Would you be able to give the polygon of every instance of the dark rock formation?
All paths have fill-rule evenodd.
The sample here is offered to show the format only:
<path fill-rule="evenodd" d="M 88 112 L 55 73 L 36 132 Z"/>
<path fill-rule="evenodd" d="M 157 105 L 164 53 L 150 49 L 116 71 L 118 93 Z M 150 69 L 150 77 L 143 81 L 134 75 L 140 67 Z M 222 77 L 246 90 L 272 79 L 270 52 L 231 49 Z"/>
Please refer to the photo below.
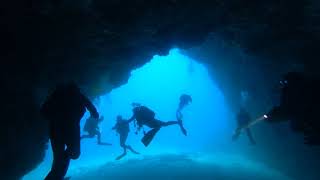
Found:
<path fill-rule="evenodd" d="M 232 0 L 228 1 L 218 0 L 207 1 L 179 0 L 130 0 L 126 1 L 110 0 L 13 0 L 2 2 L 0 19 L 1 27 L 0 32 L 2 49 L 0 66 L 1 94 L 0 159 L 0 166 L 7 168 L 1 169 L 0 176 L 10 179 L 18 178 L 33 168 L 41 161 L 45 147 L 46 135 L 45 122 L 39 117 L 38 109 L 48 90 L 58 82 L 70 79 L 74 80 L 80 84 L 88 95 L 94 96 L 126 82 L 130 70 L 142 65 L 155 54 L 166 54 L 171 47 L 178 47 L 186 49 L 197 46 L 206 40 L 208 33 L 213 32 L 227 43 L 239 47 L 248 54 L 269 59 L 270 63 L 281 64 L 295 63 L 302 64 L 307 72 L 317 74 L 319 68 L 317 61 L 319 49 L 319 3 L 315 0 L 300 1 L 282 0 L 257 1 L 251 0 Z M 209 59 L 206 63 L 209 67 L 211 63 Z"/>

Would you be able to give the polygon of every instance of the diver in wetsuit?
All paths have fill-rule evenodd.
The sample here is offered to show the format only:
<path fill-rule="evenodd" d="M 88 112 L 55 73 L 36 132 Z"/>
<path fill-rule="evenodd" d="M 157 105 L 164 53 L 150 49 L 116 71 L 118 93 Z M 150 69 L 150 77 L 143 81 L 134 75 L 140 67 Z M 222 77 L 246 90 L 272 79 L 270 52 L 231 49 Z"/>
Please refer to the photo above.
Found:
<path fill-rule="evenodd" d="M 240 135 L 242 130 L 245 130 L 250 141 L 252 145 L 255 145 L 256 143 L 252 135 L 251 131 L 249 127 L 243 128 L 243 126 L 245 126 L 251 122 L 252 121 L 250 116 L 248 112 L 242 107 L 241 106 L 240 110 L 237 115 L 237 127 L 235 131 L 235 133 L 232 138 L 234 140 L 238 139 L 239 135 Z"/>
<path fill-rule="evenodd" d="M 57 86 L 53 93 L 49 96 L 44 103 L 41 108 L 41 112 L 45 119 L 47 119 L 49 124 L 49 136 L 52 148 L 53 154 L 53 162 L 51 170 L 45 179 L 48 180 L 62 180 L 67 172 L 70 160 L 71 159 L 77 159 L 80 155 L 80 127 L 79 123 L 87 108 L 93 118 L 99 118 L 99 115 L 96 109 L 89 99 L 82 94 L 79 89 L 75 83 L 65 83 Z"/>
<path fill-rule="evenodd" d="M 182 111 L 190 102 L 191 104 L 192 100 L 191 96 L 186 94 L 182 94 L 180 97 L 180 100 L 178 108 L 176 112 L 176 116 L 177 120 L 179 123 L 181 130 L 185 136 L 186 134 L 187 136 L 187 132 L 183 125 L 182 119 L 183 117 L 181 110 Z"/>
<path fill-rule="evenodd" d="M 136 120 L 136 123 L 138 127 L 138 130 L 140 130 L 144 125 L 150 127 L 148 128 L 152 128 L 149 132 L 145 133 L 145 134 L 141 141 L 146 146 L 148 146 L 154 137 L 156 133 L 160 130 L 161 127 L 170 126 L 168 125 L 173 125 L 177 124 L 177 125 L 181 124 L 181 121 L 171 121 L 165 122 L 155 119 L 155 113 L 151 110 L 148 108 L 137 103 L 132 103 L 133 109 L 133 115 L 129 120 L 129 121 Z"/>
<path fill-rule="evenodd" d="M 312 77 L 308 77 L 304 74 L 299 72 L 288 72 L 283 78 L 280 82 L 281 88 L 281 95 L 280 104 L 272 108 L 268 113 L 249 124 L 245 127 L 249 127 L 259 122 L 279 123 L 278 122 L 288 121 L 290 125 L 293 132 L 299 133 L 303 134 L 304 138 L 304 143 L 308 145 L 320 145 L 320 123 L 319 119 L 320 99 L 320 79 Z"/>
<path fill-rule="evenodd" d="M 129 123 L 132 121 L 123 119 L 121 115 L 117 116 L 117 121 L 115 125 L 112 129 L 112 130 L 116 130 L 116 131 L 120 136 L 120 145 L 123 149 L 124 150 L 123 154 L 122 154 L 115 159 L 118 160 L 119 160 L 124 157 L 127 153 L 127 149 L 128 149 L 135 154 L 141 154 L 133 149 L 132 147 L 126 144 L 126 141 L 128 136 L 129 130 L 130 132 Z"/>
<path fill-rule="evenodd" d="M 304 137 L 304 143 L 310 145 L 320 145 L 320 123 L 319 119 L 320 99 L 320 79 L 312 77 L 308 77 L 305 74 L 297 72 L 288 72 L 280 82 L 281 86 L 281 94 L 280 105 L 273 108 L 269 111 L 266 115 L 265 121 L 272 123 L 284 121 L 289 121 L 292 131 L 298 133 L 302 133 Z"/>
<path fill-rule="evenodd" d="M 94 118 L 90 116 L 86 121 L 85 125 L 84 126 L 84 131 L 88 132 L 88 134 L 87 135 L 83 135 L 82 134 L 81 139 L 88 138 L 94 138 L 92 137 L 97 136 L 97 141 L 98 145 L 110 145 L 112 144 L 108 143 L 101 142 L 101 133 L 98 125 L 103 121 L 104 117 L 102 116 L 98 119 Z"/>

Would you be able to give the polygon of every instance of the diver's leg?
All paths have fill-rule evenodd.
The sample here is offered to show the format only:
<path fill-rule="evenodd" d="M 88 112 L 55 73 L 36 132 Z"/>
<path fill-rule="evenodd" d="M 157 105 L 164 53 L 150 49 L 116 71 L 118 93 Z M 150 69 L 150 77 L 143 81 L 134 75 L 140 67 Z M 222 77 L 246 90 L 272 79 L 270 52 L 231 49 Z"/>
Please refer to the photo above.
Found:
<path fill-rule="evenodd" d="M 131 146 L 127 145 L 126 148 L 130 150 L 132 153 L 136 154 L 140 154 L 140 153 L 134 150 Z"/>
<path fill-rule="evenodd" d="M 67 145 L 66 151 L 70 159 L 78 159 L 80 155 L 80 127 L 78 126 L 74 126 L 76 127 L 71 127 L 73 128 L 69 131 L 66 145 Z"/>
<path fill-rule="evenodd" d="M 145 125 L 149 127 L 150 128 L 160 128 L 166 126 L 177 124 L 179 124 L 179 122 L 177 121 L 170 121 L 166 122 L 155 119 L 151 119 L 149 120 L 143 123 L 145 124 L 142 125 Z"/>
<path fill-rule="evenodd" d="M 127 152 L 127 148 L 125 144 L 128 134 L 129 133 L 123 133 L 121 134 L 120 135 L 120 146 L 123 147 L 123 151 L 124 150 L 122 154 L 115 159 L 118 160 L 119 160 L 125 156 L 126 156 Z"/>
<path fill-rule="evenodd" d="M 141 141 L 147 147 L 151 142 L 156 134 L 161 128 L 162 127 L 171 125 L 178 124 L 178 121 L 174 121 L 164 122 L 156 119 L 152 119 L 147 121 L 142 125 L 145 125 L 152 129 L 148 131 L 148 132 L 144 134 L 144 136 Z"/>
<path fill-rule="evenodd" d="M 92 134 L 86 134 L 88 135 L 83 135 L 82 134 L 81 139 L 88 138 L 93 138 L 95 136 Z"/>
<path fill-rule="evenodd" d="M 187 136 L 187 132 L 183 125 L 183 124 L 182 120 L 178 120 L 179 126 L 181 130 L 182 133 L 186 136 Z"/>
<path fill-rule="evenodd" d="M 168 126 L 178 124 L 180 123 L 177 121 L 166 121 L 168 122 L 163 122 L 162 121 L 161 126 Z"/>
<path fill-rule="evenodd" d="M 239 127 L 237 127 L 232 137 L 233 142 L 234 141 L 237 140 L 241 133 L 241 128 Z"/>
<path fill-rule="evenodd" d="M 66 170 L 69 164 L 69 159 L 66 154 L 65 151 L 65 146 L 64 142 L 60 139 L 50 138 L 53 154 L 53 161 L 51 170 L 46 177 L 45 180 L 62 180 L 66 173 Z"/>
<path fill-rule="evenodd" d="M 101 135 L 100 131 L 96 130 L 96 133 L 95 133 L 97 136 L 97 143 L 100 145 L 111 145 L 113 144 L 102 142 L 101 141 Z"/>
<path fill-rule="evenodd" d="M 124 149 L 124 152 L 116 158 L 116 160 L 120 160 L 121 159 L 125 156 L 126 156 L 127 152 L 126 147 L 122 148 Z"/>
<path fill-rule="evenodd" d="M 124 148 L 126 148 L 126 141 L 128 136 L 128 132 L 126 133 L 121 133 L 120 136 L 120 146 Z"/>
<path fill-rule="evenodd" d="M 61 173 L 63 176 L 63 178 L 66 174 L 70 163 L 70 158 L 67 152 L 65 150 L 64 154 L 64 158 L 63 162 L 61 166 L 61 171 L 62 169 Z"/>
<path fill-rule="evenodd" d="M 97 140 L 98 144 L 101 144 L 101 135 L 100 131 L 96 130 Z"/>
<path fill-rule="evenodd" d="M 252 145 L 255 145 L 256 143 L 253 137 L 250 129 L 248 128 L 246 128 L 247 135 Z"/>
<path fill-rule="evenodd" d="M 135 154 L 140 154 L 140 153 L 134 150 L 133 149 L 131 146 L 125 144 L 128 136 L 128 132 L 126 133 L 124 133 L 122 137 L 123 138 L 119 137 L 121 138 L 120 141 L 121 145 L 125 150 L 125 155 L 127 150 L 128 149 Z"/>
<path fill-rule="evenodd" d="M 178 124 L 182 132 L 186 137 L 187 133 L 187 132 L 183 125 L 182 120 L 174 121 L 169 121 L 165 122 L 158 120 L 156 120 L 160 125 L 162 127 L 173 125 L 174 125 Z"/>

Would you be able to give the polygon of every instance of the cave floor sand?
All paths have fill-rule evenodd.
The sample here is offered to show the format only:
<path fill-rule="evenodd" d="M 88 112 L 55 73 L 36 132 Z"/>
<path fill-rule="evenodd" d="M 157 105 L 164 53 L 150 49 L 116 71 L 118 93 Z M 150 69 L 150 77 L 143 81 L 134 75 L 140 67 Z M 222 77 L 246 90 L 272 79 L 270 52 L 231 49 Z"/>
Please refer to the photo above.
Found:
<path fill-rule="evenodd" d="M 103 165 L 92 167 L 93 166 L 84 167 L 86 166 L 70 169 L 71 180 L 83 180 L 92 179 L 101 180 L 105 179 L 112 180 L 125 180 L 148 179 L 158 180 L 181 179 L 203 179 L 214 180 L 212 179 L 221 180 L 247 180 L 251 179 L 258 180 L 291 180 L 290 178 L 271 168 L 264 165 L 263 162 L 253 162 L 241 156 L 224 154 L 187 154 L 189 155 L 181 154 L 164 154 L 160 155 L 140 156 L 140 157 L 109 162 Z"/>

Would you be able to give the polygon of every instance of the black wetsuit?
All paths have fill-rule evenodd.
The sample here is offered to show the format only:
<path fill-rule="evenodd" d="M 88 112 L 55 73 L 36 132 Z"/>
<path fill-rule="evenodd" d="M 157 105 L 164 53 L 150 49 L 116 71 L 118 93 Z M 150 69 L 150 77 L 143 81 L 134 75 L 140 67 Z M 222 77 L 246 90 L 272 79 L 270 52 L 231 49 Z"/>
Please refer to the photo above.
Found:
<path fill-rule="evenodd" d="M 83 95 L 81 94 L 79 89 L 75 86 L 67 84 L 68 85 L 62 85 L 57 87 L 55 91 L 48 98 L 41 108 L 42 115 L 49 121 L 49 135 L 53 153 L 53 162 L 51 170 L 45 179 L 51 180 L 63 179 L 67 171 L 69 165 L 70 159 L 77 159 L 80 155 L 80 127 L 79 123 L 87 108 L 93 117 L 98 117 L 99 115 L 93 104 Z"/>
<path fill-rule="evenodd" d="M 177 121 L 170 121 L 166 122 L 155 119 L 155 113 L 151 110 L 148 108 L 144 106 L 138 106 L 140 107 L 135 107 L 133 110 L 134 113 L 132 117 L 131 117 L 129 121 L 135 119 L 136 119 L 138 126 L 141 127 L 144 125 L 145 125 L 151 128 L 159 128 L 159 129 L 164 126 L 172 125 L 173 124 L 177 124 Z"/>
<path fill-rule="evenodd" d="M 118 160 L 125 156 L 127 153 L 127 149 L 128 149 L 132 152 L 136 154 L 140 154 L 137 151 L 133 150 L 134 149 L 130 146 L 126 144 L 126 142 L 128 135 L 130 131 L 129 124 L 132 121 L 121 119 L 121 120 L 117 120 L 117 121 L 116 125 L 111 129 L 116 130 L 116 131 L 120 136 L 120 145 L 124 150 L 123 154 L 122 154 L 116 158 Z"/>
<path fill-rule="evenodd" d="M 125 120 L 119 120 L 113 128 L 113 129 L 117 131 L 117 132 L 120 136 L 120 145 L 121 147 L 125 147 L 126 139 L 127 141 L 128 133 L 130 132 L 129 125 L 129 121 Z"/>
<path fill-rule="evenodd" d="M 148 108 L 144 106 L 138 106 L 133 109 L 133 115 L 129 120 L 129 122 L 135 119 L 136 119 L 139 130 L 143 125 L 149 126 L 147 127 L 152 128 L 149 132 L 147 132 L 142 140 L 143 144 L 146 146 L 150 145 L 149 144 L 152 140 L 155 135 L 160 129 L 162 127 L 171 125 L 178 124 L 178 121 L 170 121 L 166 122 L 155 119 L 155 113 L 151 110 Z"/>
<path fill-rule="evenodd" d="M 274 123 L 285 121 L 289 121 L 290 126 L 293 131 L 298 133 L 302 133 L 304 137 L 304 143 L 310 145 L 320 145 L 320 123 L 319 119 L 320 99 L 320 79 L 312 77 L 308 77 L 307 75 L 297 72 L 291 72 L 286 74 L 281 82 L 283 82 L 281 92 L 280 105 L 273 108 L 267 113 L 268 117 L 266 120 L 267 122 Z"/>
<path fill-rule="evenodd" d="M 88 132 L 88 136 L 89 135 L 92 137 L 98 134 L 100 134 L 99 128 L 98 125 L 99 121 L 96 119 L 91 117 L 87 119 L 85 124 L 84 127 L 84 131 Z"/>
<path fill-rule="evenodd" d="M 97 118 L 89 117 L 86 121 L 85 125 L 83 130 L 89 133 L 87 135 L 83 135 L 82 134 L 81 139 L 86 138 L 94 138 L 92 137 L 97 136 L 97 143 L 100 145 L 111 145 L 113 144 L 102 142 L 101 141 L 101 133 L 98 124 L 103 121 L 103 118 L 95 119 Z"/>

